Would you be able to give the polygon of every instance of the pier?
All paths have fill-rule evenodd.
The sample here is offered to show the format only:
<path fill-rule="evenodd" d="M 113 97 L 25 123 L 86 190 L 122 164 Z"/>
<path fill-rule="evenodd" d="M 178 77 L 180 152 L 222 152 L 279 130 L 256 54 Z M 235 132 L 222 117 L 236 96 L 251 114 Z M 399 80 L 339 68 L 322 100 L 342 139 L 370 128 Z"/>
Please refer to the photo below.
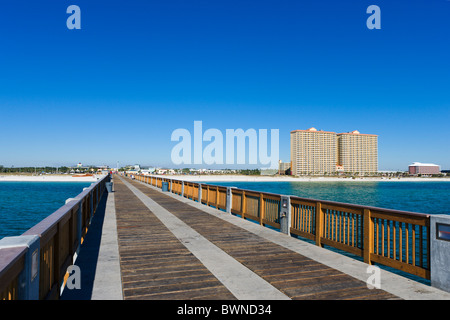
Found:
<path fill-rule="evenodd" d="M 0 297 L 4 299 L 169 300 L 328 300 L 348 299 L 379 300 L 402 300 L 450 299 L 450 293 L 433 285 L 428 285 L 385 269 L 380 269 L 380 289 L 368 285 L 373 265 L 386 266 L 433 283 L 433 218 L 428 215 L 309 199 L 190 182 L 158 176 L 122 176 L 104 177 L 43 221 L 20 236 L 0 240 Z M 68 288 L 72 281 L 72 273 L 67 271 L 72 264 L 79 267 L 81 288 Z M 113 184 L 110 192 L 106 191 L 111 178 Z"/>

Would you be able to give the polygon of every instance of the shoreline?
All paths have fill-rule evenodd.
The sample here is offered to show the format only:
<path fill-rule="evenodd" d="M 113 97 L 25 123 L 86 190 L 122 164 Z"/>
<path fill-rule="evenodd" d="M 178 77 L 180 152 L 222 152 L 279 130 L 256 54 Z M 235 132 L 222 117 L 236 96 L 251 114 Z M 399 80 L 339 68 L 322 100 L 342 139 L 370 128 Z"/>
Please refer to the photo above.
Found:
<path fill-rule="evenodd" d="M 37 176 L 25 175 L 0 175 L 0 182 L 95 182 L 99 179 L 99 175 L 87 176 L 78 177 L 74 177 L 71 175 L 41 175 Z"/>
<path fill-rule="evenodd" d="M 354 178 L 332 177 L 302 177 L 280 176 L 268 176 L 224 175 L 153 175 L 158 177 L 183 180 L 187 181 L 204 182 L 214 181 L 221 182 L 376 182 L 380 181 L 393 182 L 450 182 L 450 177 L 429 178 L 425 177 L 404 177 L 398 178 L 394 177 L 390 178 L 384 177 L 363 177 L 352 179 Z M 76 177 L 69 175 L 41 175 L 37 176 L 25 175 L 0 175 L 0 181 L 37 182 L 94 182 L 98 180 L 99 175 Z"/>
<path fill-rule="evenodd" d="M 158 177 L 183 180 L 188 181 L 205 182 L 209 181 L 226 182 L 379 182 L 377 181 L 395 182 L 450 182 L 450 177 L 431 178 L 411 177 L 392 178 L 380 177 L 364 177 L 352 179 L 353 178 L 325 177 L 301 177 L 279 176 L 255 176 L 233 175 L 159 175 L 155 175 Z"/>

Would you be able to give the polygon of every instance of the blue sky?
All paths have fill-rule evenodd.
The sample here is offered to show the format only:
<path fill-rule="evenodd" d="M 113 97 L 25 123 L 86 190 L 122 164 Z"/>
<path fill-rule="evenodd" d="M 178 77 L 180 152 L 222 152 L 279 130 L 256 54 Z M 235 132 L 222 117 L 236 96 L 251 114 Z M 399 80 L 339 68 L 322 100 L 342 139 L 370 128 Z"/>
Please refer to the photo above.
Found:
<path fill-rule="evenodd" d="M 224 1 L 220 0 L 110 1 L 15 1 L 0 4 L 0 166 L 99 164 L 134 164 L 172 166 L 170 154 L 176 143 L 169 139 L 176 128 L 185 128 L 193 132 L 194 121 L 202 120 L 204 129 L 280 129 L 280 158 L 285 162 L 290 160 L 289 139 L 291 130 L 313 127 L 327 131 L 346 132 L 354 130 L 379 135 L 379 170 L 405 169 L 413 161 L 438 163 L 444 169 L 450 169 L 450 150 L 448 146 L 450 111 L 450 0 L 411 1 L 348 0 L 340 1 Z M 70 30 L 66 27 L 67 7 L 74 4 L 81 8 L 81 30 Z M 373 3 L 381 8 L 381 30 L 368 30 L 366 8 Z"/>

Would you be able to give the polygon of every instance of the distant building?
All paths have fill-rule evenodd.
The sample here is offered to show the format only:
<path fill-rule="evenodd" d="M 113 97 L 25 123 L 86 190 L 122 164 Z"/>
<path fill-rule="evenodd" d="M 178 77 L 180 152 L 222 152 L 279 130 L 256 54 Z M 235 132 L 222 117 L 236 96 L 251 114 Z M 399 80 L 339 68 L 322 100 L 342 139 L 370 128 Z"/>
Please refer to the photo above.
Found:
<path fill-rule="evenodd" d="M 317 174 L 321 174 L 335 172 L 337 161 L 337 141 L 335 132 L 318 131 L 316 128 L 311 128 L 307 130 L 297 130 L 291 131 L 291 160 L 292 164 L 291 171 L 292 175 Z"/>
<path fill-rule="evenodd" d="M 362 174 L 363 173 L 376 173 L 378 170 L 378 136 L 371 134 L 362 134 L 357 130 L 350 132 L 337 134 L 338 160 L 338 164 L 342 166 L 344 172 L 349 172 Z"/>
<path fill-rule="evenodd" d="M 291 175 L 318 174 L 333 174 L 343 172 L 347 172 L 363 174 L 370 173 L 377 173 L 378 169 L 378 136 L 371 134 L 362 134 L 358 131 L 343 133 L 328 132 L 311 128 L 307 130 L 297 130 L 291 131 Z"/>
<path fill-rule="evenodd" d="M 280 160 L 279 161 L 279 165 L 278 174 L 283 175 L 287 174 L 287 172 L 291 167 L 291 163 L 289 162 L 285 163 Z"/>
<path fill-rule="evenodd" d="M 409 165 L 409 174 L 411 175 L 426 174 L 439 174 L 440 172 L 440 166 L 435 164 L 430 163 L 426 163 L 414 162 L 413 164 Z"/>

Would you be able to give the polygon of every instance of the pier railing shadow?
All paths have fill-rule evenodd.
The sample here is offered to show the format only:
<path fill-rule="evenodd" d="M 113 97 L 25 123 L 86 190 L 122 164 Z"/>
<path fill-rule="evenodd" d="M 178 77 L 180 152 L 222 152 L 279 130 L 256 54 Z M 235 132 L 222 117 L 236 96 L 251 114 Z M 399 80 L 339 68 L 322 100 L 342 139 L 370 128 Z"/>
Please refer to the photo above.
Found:
<path fill-rule="evenodd" d="M 103 224 L 105 216 L 108 193 L 104 193 L 98 205 L 96 213 L 93 217 L 88 232 L 85 237 L 74 265 L 78 267 L 77 271 L 73 272 L 80 272 L 80 276 L 77 278 L 74 273 L 74 278 L 70 285 L 66 284 L 60 298 L 62 300 L 91 300 L 93 291 L 94 281 L 97 270 L 97 264 L 102 236 Z M 80 281 L 79 286 L 77 288 L 75 281 Z M 69 275 L 67 282 L 72 281 Z"/>

